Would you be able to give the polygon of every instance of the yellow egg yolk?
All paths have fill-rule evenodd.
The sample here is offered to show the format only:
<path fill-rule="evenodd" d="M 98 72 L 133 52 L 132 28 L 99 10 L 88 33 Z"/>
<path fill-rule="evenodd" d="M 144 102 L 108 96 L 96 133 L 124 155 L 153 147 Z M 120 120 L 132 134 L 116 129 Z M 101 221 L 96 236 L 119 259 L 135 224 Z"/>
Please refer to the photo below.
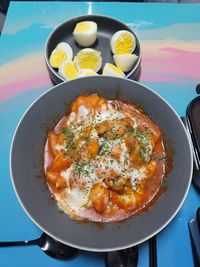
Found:
<path fill-rule="evenodd" d="M 125 33 L 125 34 L 120 35 L 115 42 L 115 50 L 116 54 L 122 54 L 131 53 L 132 51 L 132 49 L 134 45 L 134 41 L 131 37 L 130 35 Z"/>
<path fill-rule="evenodd" d="M 71 64 L 69 63 L 65 65 L 64 68 L 64 72 L 67 78 L 72 79 L 77 78 L 78 74 L 78 72 L 76 68 L 72 62 Z"/>
<path fill-rule="evenodd" d="M 120 69 L 114 65 L 109 63 L 107 63 L 107 66 L 116 73 L 121 75 L 125 74 L 120 70 L 122 69 Z"/>
<path fill-rule="evenodd" d="M 77 24 L 75 28 L 74 32 L 78 33 L 79 32 L 85 32 L 89 30 L 90 28 L 90 27 L 89 23 L 83 22 L 81 22 Z"/>
<path fill-rule="evenodd" d="M 50 58 L 50 62 L 51 66 L 53 66 L 55 68 L 59 68 L 63 61 L 67 59 L 67 55 L 64 51 L 60 50 L 56 50 L 51 56 Z"/>
<path fill-rule="evenodd" d="M 98 54 L 94 53 L 85 53 L 83 52 L 81 50 L 77 56 L 77 59 L 76 59 L 78 62 L 79 68 L 84 69 L 91 69 L 95 71 L 97 68 L 99 64 L 99 59 Z"/>

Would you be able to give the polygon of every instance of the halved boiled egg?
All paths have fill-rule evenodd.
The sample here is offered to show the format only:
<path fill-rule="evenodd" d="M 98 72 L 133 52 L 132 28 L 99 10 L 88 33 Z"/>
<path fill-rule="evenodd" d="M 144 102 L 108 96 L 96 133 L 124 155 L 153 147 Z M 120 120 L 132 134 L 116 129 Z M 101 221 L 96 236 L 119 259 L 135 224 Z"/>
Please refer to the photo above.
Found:
<path fill-rule="evenodd" d="M 73 56 L 73 52 L 71 47 L 68 43 L 64 42 L 60 42 L 52 52 L 50 56 L 49 62 L 50 60 L 50 65 L 54 68 L 59 68 L 63 62 L 63 61 L 68 60 L 72 60 Z"/>
<path fill-rule="evenodd" d="M 91 21 L 85 21 L 77 23 L 73 32 L 73 35 L 77 43 L 81 46 L 86 47 L 90 46 L 96 41 L 97 35 L 97 25 L 95 22 Z"/>
<path fill-rule="evenodd" d="M 121 31 L 117 31 L 112 37 L 110 43 L 112 52 L 115 54 L 125 54 L 129 53 L 130 54 L 135 50 L 136 44 L 136 40 L 134 35 L 130 32 L 126 30 L 119 30 Z"/>
<path fill-rule="evenodd" d="M 100 70 L 102 63 L 102 61 L 101 52 L 98 51 L 91 48 L 86 48 L 81 50 L 80 50 L 75 58 L 75 63 L 77 68 L 80 69 L 91 69 L 96 72 L 97 72 Z"/>
<path fill-rule="evenodd" d="M 98 75 L 94 70 L 90 69 L 80 69 L 78 72 L 78 77 L 94 76 L 97 76 Z"/>
<path fill-rule="evenodd" d="M 114 62 L 116 66 L 122 70 L 123 72 L 127 72 L 130 71 L 136 62 L 138 58 L 138 56 L 134 54 L 120 54 L 116 55 L 113 55 Z"/>
<path fill-rule="evenodd" d="M 121 77 L 124 78 L 125 76 L 124 72 L 120 69 L 114 65 L 110 63 L 106 63 L 103 69 L 103 73 L 101 74 L 105 75 L 117 77 Z"/>
<path fill-rule="evenodd" d="M 60 76 L 68 81 L 69 80 L 70 80 L 74 79 L 78 77 L 78 71 L 76 67 L 74 62 L 70 60 L 67 60 L 63 62 L 59 68 L 58 72 Z"/>

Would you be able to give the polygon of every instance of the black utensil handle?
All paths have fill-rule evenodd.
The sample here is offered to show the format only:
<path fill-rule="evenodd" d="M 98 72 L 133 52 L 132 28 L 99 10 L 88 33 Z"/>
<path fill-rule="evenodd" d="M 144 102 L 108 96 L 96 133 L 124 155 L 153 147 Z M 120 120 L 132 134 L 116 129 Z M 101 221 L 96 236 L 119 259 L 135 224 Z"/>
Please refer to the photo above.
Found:
<path fill-rule="evenodd" d="M 188 224 L 189 228 L 191 243 L 192 253 L 193 255 L 194 267 L 199 267 L 200 265 L 200 254 L 199 237 L 199 231 L 196 217 L 195 219 L 190 220 Z"/>
<path fill-rule="evenodd" d="M 125 249 L 124 249 L 116 251 L 107 252 L 105 255 L 105 266 L 108 267 L 137 267 L 139 254 L 138 251 L 138 247 L 136 246 Z"/>
<path fill-rule="evenodd" d="M 28 241 L 1 241 L 0 243 L 0 247 L 4 247 L 17 246 L 21 246 L 32 245 L 36 244 L 35 240 L 32 240 Z"/>
<path fill-rule="evenodd" d="M 200 94 L 200 84 L 197 84 L 196 89 L 197 94 Z"/>
<path fill-rule="evenodd" d="M 4 242 L 0 242 L 0 247 L 17 246 L 22 246 L 27 245 L 26 241 L 6 241 Z"/>
<path fill-rule="evenodd" d="M 149 267 L 157 267 L 157 248 L 156 235 L 154 236 L 153 237 L 149 239 Z"/>
<path fill-rule="evenodd" d="M 200 231 L 200 207 L 199 207 L 196 212 L 197 223 L 198 225 L 199 233 Z"/>

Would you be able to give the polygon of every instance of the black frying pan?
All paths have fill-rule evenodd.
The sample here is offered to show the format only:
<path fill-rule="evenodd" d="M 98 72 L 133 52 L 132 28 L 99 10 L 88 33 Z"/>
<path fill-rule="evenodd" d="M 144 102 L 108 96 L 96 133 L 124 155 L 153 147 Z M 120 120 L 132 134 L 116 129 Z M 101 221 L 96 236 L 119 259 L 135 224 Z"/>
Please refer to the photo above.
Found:
<path fill-rule="evenodd" d="M 33 222 L 44 231 L 56 239 L 68 245 L 82 249 L 92 251 L 107 251 L 123 249 L 140 243 L 148 239 L 163 229 L 174 217 L 182 206 L 190 185 L 192 174 L 192 153 L 187 134 L 183 124 L 178 116 L 168 103 L 157 94 L 140 84 L 127 79 L 102 76 L 81 78 L 58 85 L 46 92 L 33 103 L 22 118 L 15 133 L 11 148 L 10 161 L 10 167 L 12 180 L 15 191 L 21 204 Z M 94 93 L 98 93 L 102 96 L 111 99 L 115 99 L 117 95 L 120 99 L 137 101 L 142 104 L 145 110 L 160 127 L 171 143 L 175 152 L 174 157 L 174 165 L 173 169 L 167 178 L 167 189 L 148 212 L 138 216 L 134 216 L 120 223 L 109 223 L 101 225 L 93 223 L 82 223 L 74 221 L 65 214 L 59 211 L 56 204 L 50 197 L 50 193 L 45 183 L 43 168 L 43 152 L 47 133 L 66 112 L 66 104 L 70 104 L 79 95 L 85 93 Z"/>

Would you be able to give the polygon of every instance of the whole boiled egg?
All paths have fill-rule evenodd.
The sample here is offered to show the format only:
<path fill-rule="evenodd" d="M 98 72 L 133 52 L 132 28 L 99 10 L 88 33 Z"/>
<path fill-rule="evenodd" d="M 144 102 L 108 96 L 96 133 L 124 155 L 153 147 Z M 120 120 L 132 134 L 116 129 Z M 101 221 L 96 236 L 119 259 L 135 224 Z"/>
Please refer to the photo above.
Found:
<path fill-rule="evenodd" d="M 85 48 L 81 50 L 80 50 L 76 56 L 75 58 L 75 62 L 77 69 L 91 69 L 96 72 L 97 72 L 100 70 L 102 63 L 102 61 L 101 52 L 91 48 Z"/>
<path fill-rule="evenodd" d="M 94 70 L 90 69 L 80 69 L 78 72 L 78 77 L 94 76 L 97 76 L 98 75 Z"/>
<path fill-rule="evenodd" d="M 63 62 L 59 68 L 58 72 L 61 77 L 68 81 L 74 79 L 78 77 L 78 71 L 76 67 L 74 62 L 70 60 L 67 60 Z"/>
<path fill-rule="evenodd" d="M 73 35 L 77 43 L 81 46 L 86 47 L 90 46 L 96 41 L 97 35 L 97 25 L 95 22 L 91 21 L 85 21 L 77 23 L 73 32 Z"/>
<path fill-rule="evenodd" d="M 125 76 L 124 72 L 120 69 L 114 65 L 110 63 L 106 63 L 103 69 L 103 73 L 101 74 L 109 76 L 120 77 L 124 78 Z"/>
<path fill-rule="evenodd" d="M 64 42 L 60 42 L 52 52 L 50 56 L 49 62 L 50 60 L 50 65 L 54 68 L 59 68 L 64 61 L 67 60 L 72 60 L 73 56 L 73 51 L 71 47 L 68 43 Z"/>
<path fill-rule="evenodd" d="M 136 40 L 134 35 L 130 32 L 126 30 L 119 30 L 121 31 L 117 31 L 112 37 L 110 43 L 113 54 L 130 54 L 135 50 L 136 44 Z"/>
<path fill-rule="evenodd" d="M 136 62 L 138 58 L 138 56 L 134 54 L 116 54 L 118 55 L 113 55 L 113 59 L 116 66 L 122 70 L 123 72 L 127 72 L 131 70 Z"/>

